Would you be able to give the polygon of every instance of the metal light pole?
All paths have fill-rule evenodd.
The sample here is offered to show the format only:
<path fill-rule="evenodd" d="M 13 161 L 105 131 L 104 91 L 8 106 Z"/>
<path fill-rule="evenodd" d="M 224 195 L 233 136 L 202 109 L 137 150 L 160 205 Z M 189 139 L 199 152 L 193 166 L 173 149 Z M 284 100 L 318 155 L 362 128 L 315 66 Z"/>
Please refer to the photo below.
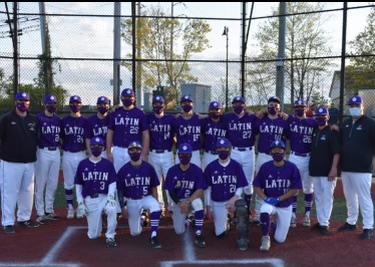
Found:
<path fill-rule="evenodd" d="M 226 37 L 226 80 L 225 97 L 225 111 L 227 112 L 229 110 L 228 105 L 228 34 L 229 30 L 227 26 L 225 26 L 224 29 L 224 31 L 222 35 L 225 35 Z"/>

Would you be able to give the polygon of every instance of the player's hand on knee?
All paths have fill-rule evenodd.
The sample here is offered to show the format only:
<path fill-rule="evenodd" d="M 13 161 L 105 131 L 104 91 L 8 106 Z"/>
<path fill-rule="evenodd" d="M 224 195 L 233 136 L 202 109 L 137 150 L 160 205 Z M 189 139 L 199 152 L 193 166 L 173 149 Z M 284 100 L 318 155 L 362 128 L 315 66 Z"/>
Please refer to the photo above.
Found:
<path fill-rule="evenodd" d="M 85 206 L 84 202 L 80 202 L 79 204 L 78 202 L 78 213 L 84 216 L 87 216 L 88 215 L 88 211 L 86 205 Z"/>
<path fill-rule="evenodd" d="M 273 206 L 275 206 L 280 202 L 280 198 L 271 197 L 267 197 L 264 201 L 269 204 Z"/>

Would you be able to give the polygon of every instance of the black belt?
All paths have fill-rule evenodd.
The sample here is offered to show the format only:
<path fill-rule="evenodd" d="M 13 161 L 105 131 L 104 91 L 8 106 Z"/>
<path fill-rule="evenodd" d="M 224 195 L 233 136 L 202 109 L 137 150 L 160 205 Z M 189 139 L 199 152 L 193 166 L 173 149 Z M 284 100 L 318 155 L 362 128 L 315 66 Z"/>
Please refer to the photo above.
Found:
<path fill-rule="evenodd" d="M 58 149 L 57 147 L 38 147 L 41 149 L 52 151 L 54 151 Z"/>
<path fill-rule="evenodd" d="M 292 151 L 291 153 L 297 156 L 306 157 L 310 156 L 310 153 L 300 153 Z"/>
<path fill-rule="evenodd" d="M 151 149 L 151 152 L 159 154 L 164 153 L 170 152 L 170 150 L 157 149 L 153 149 L 152 151 Z"/>
<path fill-rule="evenodd" d="M 239 151 L 247 151 L 248 150 L 250 151 L 254 148 L 252 147 L 235 147 L 234 145 L 233 149 L 235 149 Z"/>
<path fill-rule="evenodd" d="M 92 199 L 97 198 L 99 197 L 99 193 L 91 195 L 90 194 L 90 198 L 94 198 Z"/>

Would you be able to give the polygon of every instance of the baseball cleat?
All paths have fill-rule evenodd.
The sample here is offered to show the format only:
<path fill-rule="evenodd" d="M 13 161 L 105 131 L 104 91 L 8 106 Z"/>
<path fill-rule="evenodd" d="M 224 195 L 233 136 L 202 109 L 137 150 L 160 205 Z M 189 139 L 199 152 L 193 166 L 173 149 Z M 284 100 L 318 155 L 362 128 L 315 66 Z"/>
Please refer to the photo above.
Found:
<path fill-rule="evenodd" d="M 196 234 L 195 237 L 195 242 L 196 246 L 200 248 L 204 248 L 206 247 L 206 243 L 204 239 L 204 236 L 201 234 Z"/>
<path fill-rule="evenodd" d="M 52 212 L 53 213 L 45 213 L 45 219 L 53 221 L 58 221 L 62 220 L 62 217 L 58 216 Z"/>
<path fill-rule="evenodd" d="M 358 229 L 357 225 L 355 224 L 353 225 L 346 222 L 346 223 L 337 230 L 340 232 L 344 232 L 357 231 Z"/>
<path fill-rule="evenodd" d="M 12 225 L 8 225 L 3 227 L 3 232 L 6 234 L 15 234 L 15 231 L 13 226 Z"/>
<path fill-rule="evenodd" d="M 319 223 L 318 222 L 314 224 L 311 228 L 311 230 L 319 230 L 321 227 Z"/>
<path fill-rule="evenodd" d="M 329 227 L 327 226 L 320 226 L 320 233 L 323 235 L 329 235 L 330 231 L 329 232 Z"/>
<path fill-rule="evenodd" d="M 112 247 L 116 247 L 117 245 L 117 244 L 114 238 L 106 238 L 106 246 L 110 248 Z"/>
<path fill-rule="evenodd" d="M 17 222 L 18 226 L 20 226 L 30 228 L 35 228 L 39 227 L 39 224 L 37 223 L 32 222 L 34 221 L 28 220 L 26 221 L 19 221 Z"/>
<path fill-rule="evenodd" d="M 305 216 L 303 223 L 303 226 L 306 227 L 310 227 L 311 225 L 311 221 L 309 216 Z"/>
<path fill-rule="evenodd" d="M 373 235 L 373 229 L 364 229 L 363 232 L 360 237 L 360 240 L 368 240 L 372 239 Z"/>
<path fill-rule="evenodd" d="M 261 244 L 260 249 L 261 252 L 268 252 L 270 248 L 270 236 L 263 236 L 261 240 Z"/>
<path fill-rule="evenodd" d="M 79 211 L 81 210 L 79 208 L 77 211 L 76 217 L 77 219 L 81 219 L 85 217 L 85 214 L 83 214 Z"/>
<path fill-rule="evenodd" d="M 297 218 L 296 217 L 292 217 L 290 225 L 290 228 L 295 228 L 297 225 Z"/>
<path fill-rule="evenodd" d="M 152 237 L 150 240 L 150 244 L 152 248 L 158 249 L 162 248 L 162 246 L 159 242 L 156 236 Z"/>
<path fill-rule="evenodd" d="M 74 219 L 75 215 L 75 213 L 74 209 L 70 208 L 68 208 L 67 219 Z"/>
<path fill-rule="evenodd" d="M 51 222 L 44 217 L 46 216 L 38 216 L 36 220 L 39 224 L 45 225 L 50 223 Z"/>
<path fill-rule="evenodd" d="M 249 242 L 248 240 L 244 238 L 241 238 L 237 240 L 239 250 L 244 251 L 246 251 L 247 250 L 249 246 Z"/>

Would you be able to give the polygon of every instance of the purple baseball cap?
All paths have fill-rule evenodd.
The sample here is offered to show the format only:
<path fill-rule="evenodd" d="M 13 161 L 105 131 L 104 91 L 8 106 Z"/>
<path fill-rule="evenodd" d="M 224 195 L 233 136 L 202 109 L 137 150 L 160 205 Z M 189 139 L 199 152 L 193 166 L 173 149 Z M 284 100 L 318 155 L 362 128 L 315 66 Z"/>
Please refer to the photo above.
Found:
<path fill-rule="evenodd" d="M 130 88 L 127 88 L 123 89 L 123 90 L 121 94 L 122 97 L 132 97 L 136 96 L 134 94 L 134 90 Z"/>
<path fill-rule="evenodd" d="M 16 94 L 15 100 L 18 101 L 24 100 L 25 101 L 29 101 L 30 99 L 30 95 L 26 92 L 20 92 Z"/>
<path fill-rule="evenodd" d="M 44 99 L 44 103 L 48 105 L 49 104 L 55 104 L 57 103 L 57 99 L 55 95 L 49 94 L 50 95 L 46 95 Z"/>
<path fill-rule="evenodd" d="M 212 101 L 209 106 L 209 109 L 222 109 L 222 104 L 220 102 L 216 101 Z"/>
<path fill-rule="evenodd" d="M 271 96 L 268 100 L 268 103 L 272 102 L 276 102 L 280 104 L 281 104 L 281 101 L 279 97 L 275 96 Z"/>
<path fill-rule="evenodd" d="M 179 146 L 178 150 L 178 154 L 192 154 L 192 148 L 190 144 L 188 143 L 183 143 Z"/>
<path fill-rule="evenodd" d="M 231 148 L 231 144 L 229 140 L 225 138 L 220 138 L 217 140 L 216 147 L 219 148 Z"/>
<path fill-rule="evenodd" d="M 329 115 L 329 112 L 327 108 L 323 107 L 319 107 L 316 111 L 315 116 L 325 116 Z"/>
<path fill-rule="evenodd" d="M 108 98 L 104 96 L 100 96 L 97 100 L 97 104 L 109 104 L 109 99 Z"/>
<path fill-rule="evenodd" d="M 294 106 L 295 107 L 307 107 L 307 105 L 305 101 L 301 99 L 299 99 L 295 101 Z"/>
<path fill-rule="evenodd" d="M 133 148 L 138 148 L 142 149 L 142 146 L 140 142 L 136 141 L 133 141 L 129 144 L 128 149 Z"/>
<path fill-rule="evenodd" d="M 284 142 L 281 140 L 276 140 L 272 142 L 270 146 L 270 150 L 272 150 L 274 148 L 278 147 L 283 149 L 286 150 L 286 146 Z"/>
<path fill-rule="evenodd" d="M 152 101 L 153 105 L 155 103 L 164 103 L 165 102 L 163 97 L 161 96 L 154 96 Z"/>
<path fill-rule="evenodd" d="M 81 98 L 81 97 L 77 95 L 72 95 L 74 96 L 71 96 L 69 101 L 70 103 L 75 102 L 82 103 Z"/>
<path fill-rule="evenodd" d="M 104 147 L 105 143 L 104 145 L 104 140 L 100 137 L 96 136 L 98 137 L 93 137 L 90 141 L 90 146 L 94 146 L 99 145 Z"/>
<path fill-rule="evenodd" d="M 194 101 L 191 95 L 185 95 L 181 97 L 180 103 L 185 102 L 185 101 L 194 102 Z"/>
<path fill-rule="evenodd" d="M 245 99 L 242 97 L 238 96 L 234 98 L 233 99 L 232 104 L 238 102 L 245 104 Z"/>
<path fill-rule="evenodd" d="M 353 105 L 358 104 L 362 105 L 364 103 L 362 98 L 359 96 L 353 96 L 353 97 L 349 99 L 348 105 Z"/>

